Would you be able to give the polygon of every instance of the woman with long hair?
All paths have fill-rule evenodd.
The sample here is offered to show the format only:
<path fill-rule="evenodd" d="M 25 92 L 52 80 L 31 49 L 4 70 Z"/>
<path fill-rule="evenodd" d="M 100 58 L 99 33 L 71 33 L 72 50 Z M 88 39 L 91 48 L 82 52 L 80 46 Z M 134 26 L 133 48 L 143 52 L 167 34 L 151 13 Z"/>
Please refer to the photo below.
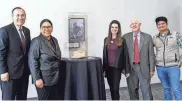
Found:
<path fill-rule="evenodd" d="M 103 60 L 103 67 L 110 89 L 112 100 L 118 100 L 120 99 L 119 90 L 120 85 L 121 73 L 127 74 L 128 73 L 129 73 L 130 68 L 129 64 L 128 53 L 127 48 L 125 46 L 125 42 L 123 38 L 122 39 L 121 30 L 120 22 L 116 20 L 112 20 L 109 26 L 108 36 L 104 39 Z"/>

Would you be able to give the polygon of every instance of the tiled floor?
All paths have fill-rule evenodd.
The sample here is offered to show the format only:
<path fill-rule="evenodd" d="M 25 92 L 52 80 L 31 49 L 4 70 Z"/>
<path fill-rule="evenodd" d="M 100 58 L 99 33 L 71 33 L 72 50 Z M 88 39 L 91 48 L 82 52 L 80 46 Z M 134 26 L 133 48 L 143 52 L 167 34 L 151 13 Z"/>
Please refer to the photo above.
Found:
<path fill-rule="evenodd" d="M 153 99 L 156 100 L 163 100 L 163 93 L 161 84 L 152 84 L 151 89 L 152 89 Z M 123 100 L 129 100 L 129 96 L 127 88 L 123 87 L 125 88 L 120 88 L 120 99 Z M 106 90 L 106 96 L 109 101 L 111 98 L 109 90 Z M 140 89 L 139 91 L 139 96 L 142 101 L 142 95 Z"/>
<path fill-rule="evenodd" d="M 152 84 L 152 86 L 151 86 L 154 99 L 155 100 L 163 100 L 163 93 L 161 84 Z M 126 87 L 122 88 L 120 88 L 120 99 L 123 100 L 129 100 L 129 98 L 128 91 Z M 106 96 L 109 101 L 111 99 L 110 92 L 107 88 L 106 92 Z M 142 101 L 142 95 L 140 91 L 139 90 L 140 94 L 140 98 Z M 36 98 L 28 98 L 31 100 L 38 99 Z"/>
<path fill-rule="evenodd" d="M 154 100 L 163 100 L 163 94 L 162 87 L 160 83 L 156 84 L 152 84 L 151 86 Z M 128 91 L 126 87 L 122 87 L 124 88 L 120 88 L 120 100 L 129 100 L 129 98 Z M 107 88 L 106 93 L 107 100 L 110 100 L 111 98 L 109 88 L 108 90 Z M 38 97 L 35 97 L 31 98 L 27 98 L 30 100 L 36 100 L 37 98 Z M 139 96 L 140 94 L 140 98 L 142 101 L 142 95 L 140 91 L 138 92 L 140 92 Z M 182 82 L 181 85 L 182 87 Z M 1 96 L 1 91 L 0 94 Z"/>

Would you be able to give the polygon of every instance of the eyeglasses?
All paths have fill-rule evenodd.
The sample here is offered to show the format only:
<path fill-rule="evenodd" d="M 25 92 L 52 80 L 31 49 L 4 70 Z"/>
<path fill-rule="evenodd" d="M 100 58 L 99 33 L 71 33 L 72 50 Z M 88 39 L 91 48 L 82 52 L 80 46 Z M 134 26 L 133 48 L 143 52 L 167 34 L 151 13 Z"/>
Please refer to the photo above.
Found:
<path fill-rule="evenodd" d="M 51 26 L 41 26 L 42 29 L 51 29 L 53 27 Z"/>

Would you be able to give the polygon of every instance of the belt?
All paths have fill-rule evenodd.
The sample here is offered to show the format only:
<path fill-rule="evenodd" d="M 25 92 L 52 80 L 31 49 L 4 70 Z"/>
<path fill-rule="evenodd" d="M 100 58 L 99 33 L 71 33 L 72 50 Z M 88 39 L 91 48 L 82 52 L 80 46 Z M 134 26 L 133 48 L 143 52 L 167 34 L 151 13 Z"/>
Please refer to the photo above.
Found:
<path fill-rule="evenodd" d="M 133 64 L 140 64 L 140 62 L 137 63 L 133 62 Z"/>

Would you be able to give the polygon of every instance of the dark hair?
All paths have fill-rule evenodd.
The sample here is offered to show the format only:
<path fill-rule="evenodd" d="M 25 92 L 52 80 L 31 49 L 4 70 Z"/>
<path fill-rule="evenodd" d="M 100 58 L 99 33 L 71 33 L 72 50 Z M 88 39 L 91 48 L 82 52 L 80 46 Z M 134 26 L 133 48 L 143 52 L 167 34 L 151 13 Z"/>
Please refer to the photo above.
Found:
<path fill-rule="evenodd" d="M 163 21 L 167 23 L 165 24 L 168 24 L 168 21 L 166 17 L 162 16 L 158 17 L 155 19 L 155 21 L 157 25 L 159 21 Z"/>
<path fill-rule="evenodd" d="M 122 35 L 121 30 L 121 26 L 119 21 L 117 20 L 112 20 L 109 25 L 108 34 L 108 35 L 105 45 L 109 45 L 112 38 L 112 35 L 111 30 L 112 24 L 117 24 L 118 26 L 118 31 L 116 39 L 116 42 L 117 46 L 121 46 L 122 45 L 122 41 L 121 36 Z"/>
<path fill-rule="evenodd" d="M 20 9 L 24 11 L 25 13 L 25 10 L 23 8 L 19 7 L 15 7 L 14 9 L 13 7 L 12 14 L 13 17 L 13 13 L 16 9 Z M 25 14 L 26 16 L 26 13 Z"/>
<path fill-rule="evenodd" d="M 45 21 L 46 22 L 50 23 L 52 27 L 53 27 L 53 26 L 52 22 L 48 19 L 43 19 L 40 24 L 40 29 L 42 25 Z"/>

